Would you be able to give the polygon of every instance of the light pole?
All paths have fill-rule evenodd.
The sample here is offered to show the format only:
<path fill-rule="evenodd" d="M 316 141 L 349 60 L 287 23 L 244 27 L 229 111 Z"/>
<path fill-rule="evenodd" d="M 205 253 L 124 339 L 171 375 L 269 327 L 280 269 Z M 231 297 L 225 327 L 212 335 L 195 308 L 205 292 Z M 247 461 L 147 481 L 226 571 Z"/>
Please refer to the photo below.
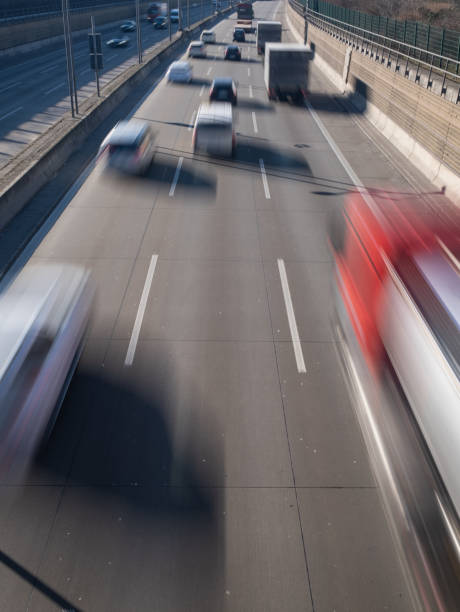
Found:
<path fill-rule="evenodd" d="M 69 15 L 68 0 L 62 0 L 62 5 L 63 25 L 67 67 L 69 92 L 70 96 L 72 117 L 78 114 L 78 102 L 76 88 L 76 83 L 73 59 L 72 48 L 70 25 Z"/>
<path fill-rule="evenodd" d="M 138 63 L 141 64 L 142 62 L 142 45 L 141 34 L 140 11 L 140 5 L 139 0 L 136 0 L 136 5 L 135 3 L 136 11 L 136 27 L 137 37 L 138 59 Z"/>
<path fill-rule="evenodd" d="M 168 9 L 168 23 L 169 37 L 170 42 L 172 38 L 171 23 L 171 0 L 168 0 L 168 5 L 167 3 Z"/>
<path fill-rule="evenodd" d="M 187 0 L 187 28 L 190 29 L 190 0 Z"/>

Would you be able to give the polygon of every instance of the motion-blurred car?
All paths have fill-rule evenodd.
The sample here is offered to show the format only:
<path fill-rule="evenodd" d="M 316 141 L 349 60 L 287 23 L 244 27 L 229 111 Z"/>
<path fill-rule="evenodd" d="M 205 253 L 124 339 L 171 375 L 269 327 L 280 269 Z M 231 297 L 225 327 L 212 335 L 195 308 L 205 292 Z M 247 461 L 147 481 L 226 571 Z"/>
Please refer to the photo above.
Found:
<path fill-rule="evenodd" d="M 188 48 L 188 57 L 203 58 L 207 57 L 206 56 L 206 48 L 205 44 L 201 41 L 194 41 L 192 42 L 191 42 Z"/>
<path fill-rule="evenodd" d="M 120 121 L 112 130 L 111 130 L 102 143 L 100 147 L 98 158 L 104 160 L 106 168 L 125 173 L 134 174 L 144 174 L 150 168 L 154 153 L 154 138 L 150 126 L 147 122 L 136 120 Z"/>
<path fill-rule="evenodd" d="M 224 57 L 227 60 L 240 61 L 241 59 L 241 52 L 238 46 L 234 45 L 229 45 L 226 49 Z"/>
<path fill-rule="evenodd" d="M 460 595 L 460 481 L 459 477 L 460 455 L 460 211 L 444 198 L 440 200 L 403 196 L 382 191 L 374 193 L 361 192 L 348 195 L 344 208 L 333 216 L 329 230 L 335 265 L 335 313 L 333 320 L 346 377 L 384 499 L 416 590 L 421 591 L 425 609 L 456 609 Z"/>
<path fill-rule="evenodd" d="M 206 44 L 212 44 L 216 42 L 216 35 L 214 31 L 210 30 L 203 30 L 200 37 L 201 41 Z"/>
<path fill-rule="evenodd" d="M 136 23 L 133 21 L 126 21 L 125 23 L 121 24 L 120 29 L 121 31 L 126 32 L 130 32 L 135 31 L 136 27 Z"/>
<path fill-rule="evenodd" d="M 216 102 L 218 103 L 201 104 L 197 113 L 193 134 L 193 147 L 194 153 L 206 153 L 212 155 L 224 156 L 228 157 L 234 154 L 236 143 L 233 125 L 232 106 L 228 103 Z"/>
<path fill-rule="evenodd" d="M 191 64 L 187 61 L 176 61 L 171 64 L 167 72 L 166 78 L 168 82 L 177 83 L 191 83 L 193 73 Z"/>
<path fill-rule="evenodd" d="M 216 101 L 225 102 L 229 102 L 233 105 L 237 105 L 237 89 L 234 80 L 230 77 L 218 77 L 212 82 L 209 94 L 209 98 L 210 102 Z"/>
<path fill-rule="evenodd" d="M 106 46 L 113 48 L 120 48 L 125 47 L 129 44 L 129 39 L 127 38 L 113 38 L 106 42 Z"/>
<path fill-rule="evenodd" d="M 52 430 L 69 383 L 79 359 L 89 318 L 93 294 L 88 271 L 80 266 L 68 264 L 35 264 L 26 266 L 14 280 L 0 295 L 0 471 L 6 470 L 19 459 L 31 458 Z"/>
<path fill-rule="evenodd" d="M 233 37 L 233 41 L 240 42 L 245 42 L 245 33 L 244 29 L 240 28 L 234 28 Z"/>
<path fill-rule="evenodd" d="M 166 29 L 168 26 L 168 18 L 165 16 L 161 16 L 161 15 L 157 17 L 156 17 L 153 23 L 155 29 Z"/>
<path fill-rule="evenodd" d="M 179 21 L 179 9 L 171 9 L 170 14 L 170 19 L 171 23 L 178 23 Z"/>

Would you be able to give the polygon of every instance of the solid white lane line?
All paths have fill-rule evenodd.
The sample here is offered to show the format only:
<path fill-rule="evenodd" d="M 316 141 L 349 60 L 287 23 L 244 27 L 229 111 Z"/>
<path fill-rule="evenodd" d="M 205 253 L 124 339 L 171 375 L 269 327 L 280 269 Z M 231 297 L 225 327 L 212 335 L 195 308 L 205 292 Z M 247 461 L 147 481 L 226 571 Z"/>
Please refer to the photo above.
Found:
<path fill-rule="evenodd" d="M 0 120 L 2 120 L 15 113 L 19 111 L 24 107 L 20 106 L 15 109 L 11 111 L 0 117 Z"/>
<path fill-rule="evenodd" d="M 178 161 L 175 173 L 171 187 L 169 192 L 169 196 L 172 197 L 174 196 L 175 189 L 178 181 L 183 161 L 184 157 L 180 157 Z"/>
<path fill-rule="evenodd" d="M 56 86 L 44 92 L 44 95 L 47 95 L 64 86 L 65 84 L 66 83 L 61 83 Z"/>
<path fill-rule="evenodd" d="M 268 184 L 263 158 L 262 160 L 260 157 L 259 162 L 261 172 L 263 185 L 266 199 L 270 199 L 271 198 Z"/>
<path fill-rule="evenodd" d="M 254 110 L 252 113 L 252 117 L 254 130 L 255 133 L 258 133 L 258 129 L 256 117 Z"/>
<path fill-rule="evenodd" d="M 199 96 L 201 97 L 203 95 L 205 87 L 205 85 L 202 85 L 201 90 L 200 88 Z"/>
<path fill-rule="evenodd" d="M 189 132 L 190 131 L 193 129 L 194 124 L 196 115 L 196 111 L 195 110 L 192 114 L 189 127 L 187 128 Z"/>
<path fill-rule="evenodd" d="M 253 98 L 253 90 L 252 85 L 249 85 L 249 97 L 252 98 Z"/>
<path fill-rule="evenodd" d="M 311 105 L 306 99 L 305 103 L 313 119 L 322 133 L 342 166 L 349 177 L 356 187 L 362 188 L 362 183 L 344 156 L 336 143 Z"/>
<path fill-rule="evenodd" d="M 298 331 L 293 305 L 286 272 L 285 264 L 283 259 L 277 259 L 278 267 L 286 310 L 291 336 L 297 367 L 299 373 L 306 373 L 306 368 Z"/>
<path fill-rule="evenodd" d="M 11 84 L 8 86 L 1 89 L 0 90 L 0 94 L 8 90 L 21 84 L 23 82 L 17 82 L 12 84 Z"/>
<path fill-rule="evenodd" d="M 148 298 L 154 275 L 158 258 L 158 254 L 152 254 L 148 270 L 136 316 L 129 344 L 125 360 L 125 366 L 131 366 L 133 362 L 138 340 L 143 319 L 144 316 Z"/>
<path fill-rule="evenodd" d="M 210 75 L 211 71 L 212 71 L 212 67 L 209 67 L 206 74 L 208 75 L 206 76 Z"/>

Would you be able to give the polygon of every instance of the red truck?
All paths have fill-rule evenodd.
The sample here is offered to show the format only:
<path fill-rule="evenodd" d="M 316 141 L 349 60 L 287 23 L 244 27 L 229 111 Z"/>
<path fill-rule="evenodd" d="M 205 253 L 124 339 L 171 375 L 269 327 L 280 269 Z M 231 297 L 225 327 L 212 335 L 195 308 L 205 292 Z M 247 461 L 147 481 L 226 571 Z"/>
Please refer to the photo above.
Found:
<path fill-rule="evenodd" d="M 329 234 L 334 260 L 334 306 L 333 324 L 340 356 L 351 397 L 366 442 L 397 546 L 421 608 L 432 610 L 456 609 L 460 600 L 460 480 L 458 476 L 460 461 L 460 210 L 440 195 L 416 196 L 380 191 L 372 192 L 362 191 L 348 195 L 343 208 L 332 215 Z"/>

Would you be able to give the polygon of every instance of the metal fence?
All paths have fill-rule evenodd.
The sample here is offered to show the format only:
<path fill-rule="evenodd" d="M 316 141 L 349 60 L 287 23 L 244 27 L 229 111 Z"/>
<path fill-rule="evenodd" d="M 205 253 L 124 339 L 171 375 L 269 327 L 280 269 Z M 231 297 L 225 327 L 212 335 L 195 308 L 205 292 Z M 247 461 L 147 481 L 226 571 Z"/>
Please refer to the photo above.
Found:
<path fill-rule="evenodd" d="M 422 22 L 405 20 L 399 20 L 384 16 L 371 15 L 364 12 L 336 5 L 324 0 L 308 0 L 308 9 L 328 19 L 341 21 L 342 28 L 346 24 L 390 39 L 396 43 L 403 43 L 417 48 L 414 57 L 421 52 L 429 53 L 459 61 L 460 57 L 460 32 L 439 28 Z M 298 4 L 306 5 L 307 0 L 298 0 Z M 428 55 L 421 59 L 427 60 Z"/>

